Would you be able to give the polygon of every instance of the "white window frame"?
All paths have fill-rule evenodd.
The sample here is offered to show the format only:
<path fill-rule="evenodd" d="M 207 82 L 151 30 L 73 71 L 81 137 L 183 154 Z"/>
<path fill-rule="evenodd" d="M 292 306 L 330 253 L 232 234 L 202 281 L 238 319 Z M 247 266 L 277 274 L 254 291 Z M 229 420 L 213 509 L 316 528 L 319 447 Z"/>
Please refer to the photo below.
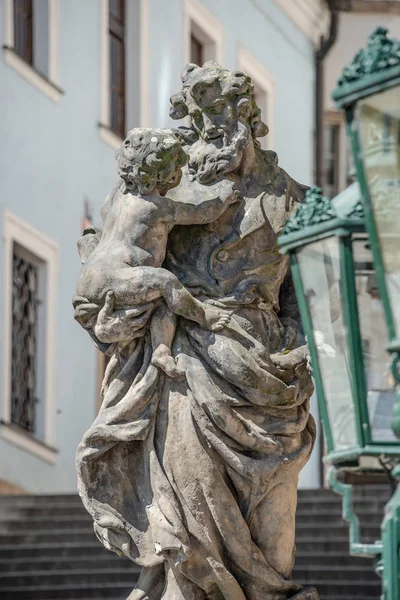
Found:
<path fill-rule="evenodd" d="M 221 65 L 224 59 L 224 48 L 225 42 L 224 29 L 220 22 L 201 4 L 196 0 L 184 0 L 184 60 L 185 64 L 190 63 L 191 34 L 192 34 L 203 44 L 204 52 L 204 61 L 210 60 L 214 60 Z"/>
<path fill-rule="evenodd" d="M 3 403 L 0 430 L 1 436 L 8 441 L 50 463 L 55 463 L 56 451 L 54 447 L 55 441 L 54 413 L 55 409 L 54 395 L 55 345 L 58 267 L 59 263 L 59 247 L 56 242 L 9 211 L 5 211 L 3 221 L 4 267 L 4 326 Z M 45 333 L 44 412 L 44 441 L 38 440 L 32 435 L 12 425 L 11 420 L 11 368 L 12 346 L 12 304 L 13 252 L 14 242 L 45 263 L 46 273 L 45 298 Z"/>
<path fill-rule="evenodd" d="M 265 149 L 274 149 L 274 132 L 275 92 L 275 80 L 262 63 L 258 60 L 243 46 L 239 45 L 238 50 L 237 61 L 238 69 L 251 77 L 253 84 L 265 94 L 265 100 L 260 107 L 262 116 L 269 128 L 269 134 L 264 138 L 259 138 Z M 261 141 L 265 140 L 264 144 Z"/>
<path fill-rule="evenodd" d="M 55 103 L 59 104 L 64 93 L 59 86 L 59 34 L 60 11 L 59 0 L 48 0 L 49 4 L 49 44 L 48 48 L 49 56 L 49 73 L 48 78 L 26 62 L 14 51 L 14 23 L 13 0 L 4 0 L 4 38 L 3 55 L 5 63 L 12 68 L 26 81 L 35 87 L 46 96 Z"/>

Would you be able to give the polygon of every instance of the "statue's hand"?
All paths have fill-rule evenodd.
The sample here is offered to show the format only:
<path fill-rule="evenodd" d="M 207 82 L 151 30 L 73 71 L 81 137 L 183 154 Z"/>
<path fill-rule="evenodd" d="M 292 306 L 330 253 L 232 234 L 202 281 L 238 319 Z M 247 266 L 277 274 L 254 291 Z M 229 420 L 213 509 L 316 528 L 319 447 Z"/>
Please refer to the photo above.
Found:
<path fill-rule="evenodd" d="M 336 355 L 336 350 L 330 345 L 325 342 L 324 334 L 316 329 L 314 332 L 314 338 L 315 344 L 317 348 L 319 357 L 323 357 L 325 356 L 329 358 L 334 358 Z M 311 361 L 311 357 L 307 345 L 307 357 L 306 355 L 307 363 L 307 368 L 311 375 L 313 375 L 313 369 Z M 308 341 L 306 335 L 306 343 Z"/>
<path fill-rule="evenodd" d="M 220 198 L 223 203 L 228 205 L 239 201 L 241 195 L 239 190 L 235 189 L 236 183 L 228 179 L 225 179 L 220 183 L 221 187 Z"/>
<path fill-rule="evenodd" d="M 294 370 L 303 365 L 307 364 L 307 358 L 308 350 L 306 346 L 301 346 L 299 348 L 285 352 L 270 355 L 270 358 L 274 365 L 281 369 L 286 370 Z"/>
<path fill-rule="evenodd" d="M 147 322 L 155 304 L 151 302 L 132 308 L 119 309 L 115 310 L 115 295 L 113 291 L 107 292 L 104 305 L 98 314 L 97 320 L 94 329 L 95 336 L 102 342 L 111 343 L 131 340 L 141 335 L 143 329 Z"/>

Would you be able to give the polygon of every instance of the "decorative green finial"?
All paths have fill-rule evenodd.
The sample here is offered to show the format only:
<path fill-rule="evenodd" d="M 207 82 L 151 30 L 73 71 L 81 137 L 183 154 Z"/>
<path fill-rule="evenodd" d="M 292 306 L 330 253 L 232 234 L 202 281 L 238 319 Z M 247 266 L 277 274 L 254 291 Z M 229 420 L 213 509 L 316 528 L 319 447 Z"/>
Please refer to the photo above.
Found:
<path fill-rule="evenodd" d="M 338 90 L 343 86 L 359 80 L 364 77 L 378 73 L 390 68 L 400 65 L 400 42 L 394 39 L 388 37 L 388 30 L 380 25 L 369 37 L 367 47 L 360 50 L 349 64 L 344 69 L 338 83 Z"/>
<path fill-rule="evenodd" d="M 317 187 L 312 187 L 307 191 L 304 204 L 301 204 L 291 218 L 287 222 L 282 233 L 287 234 L 299 231 L 308 226 L 316 225 L 337 217 L 336 213 L 329 199 L 323 196 L 321 188 Z"/>
<path fill-rule="evenodd" d="M 364 210 L 363 202 L 362 202 L 361 198 L 360 198 L 349 213 L 344 216 L 349 219 L 355 218 L 357 219 L 364 220 L 365 215 Z"/>

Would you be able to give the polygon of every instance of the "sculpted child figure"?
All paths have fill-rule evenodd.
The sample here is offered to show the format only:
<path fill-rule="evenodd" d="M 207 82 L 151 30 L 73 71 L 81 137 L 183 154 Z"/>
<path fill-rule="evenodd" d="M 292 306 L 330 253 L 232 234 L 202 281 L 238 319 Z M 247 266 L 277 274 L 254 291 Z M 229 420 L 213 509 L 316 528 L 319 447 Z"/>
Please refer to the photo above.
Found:
<path fill-rule="evenodd" d="M 183 168 L 189 158 L 182 149 L 179 139 L 169 130 L 135 128 L 129 132 L 117 155 L 118 173 L 123 181 L 114 193 L 108 197 L 102 210 L 103 230 L 94 236 L 100 238 L 94 248 L 92 239 L 89 256 L 84 256 L 84 263 L 78 280 L 75 300 L 75 318 L 85 327 L 92 327 L 97 338 L 102 342 L 118 342 L 118 338 L 105 333 L 97 322 L 97 315 L 102 306 L 111 302 L 123 309 L 162 299 L 151 317 L 150 328 L 153 351 L 152 363 L 163 370 L 170 377 L 176 378 L 184 376 L 170 353 L 175 332 L 176 314 L 194 321 L 209 331 L 219 331 L 230 321 L 231 311 L 204 304 L 192 296 L 175 275 L 162 267 L 165 258 L 168 235 L 176 224 L 204 224 L 216 220 L 229 205 L 237 201 L 239 192 L 233 191 L 233 183 L 227 180 L 209 188 L 209 195 L 198 204 L 174 201 L 163 194 L 180 183 Z"/>

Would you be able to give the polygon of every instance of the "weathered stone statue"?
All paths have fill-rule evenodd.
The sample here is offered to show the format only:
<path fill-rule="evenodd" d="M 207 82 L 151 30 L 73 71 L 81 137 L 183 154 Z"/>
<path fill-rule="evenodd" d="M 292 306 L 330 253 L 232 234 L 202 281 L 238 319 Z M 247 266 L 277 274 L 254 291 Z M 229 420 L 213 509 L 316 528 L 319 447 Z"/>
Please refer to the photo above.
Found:
<path fill-rule="evenodd" d="M 307 189 L 294 181 L 278 165 L 276 153 L 262 151 L 257 139 L 269 132 L 256 105 L 250 77 L 209 62 L 202 67 L 188 65 L 182 75 L 182 91 L 171 99 L 171 117 L 178 119 L 190 114 L 192 127 L 172 130 L 132 130 L 117 155 L 120 181 L 102 209 L 103 229 L 87 228 L 78 244 L 83 266 L 74 300 L 75 316 L 101 350 L 111 356 L 103 382 L 101 410 L 77 450 L 79 492 L 94 521 L 95 533 L 107 548 L 128 557 L 143 568 L 136 588 L 128 598 L 136 600 L 276 600 L 319 598 L 314 588 L 303 589 L 291 580 L 294 557 L 294 525 L 298 476 L 312 449 L 316 429 L 308 408 L 312 385 L 306 362 L 306 351 L 287 259 L 279 253 L 275 240 Z"/>

